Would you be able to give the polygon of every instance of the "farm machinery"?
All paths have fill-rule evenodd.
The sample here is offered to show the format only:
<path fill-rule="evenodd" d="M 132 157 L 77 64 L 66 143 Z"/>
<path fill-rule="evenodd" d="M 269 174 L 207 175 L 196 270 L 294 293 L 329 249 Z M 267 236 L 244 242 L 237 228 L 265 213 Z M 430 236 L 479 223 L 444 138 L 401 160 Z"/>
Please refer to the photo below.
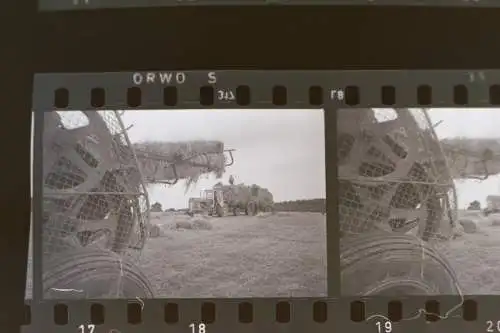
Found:
<path fill-rule="evenodd" d="M 190 214 L 201 213 L 205 213 L 211 216 L 215 216 L 222 217 L 227 215 L 227 213 L 231 213 L 235 216 L 239 215 L 243 212 L 247 215 L 253 216 L 260 212 L 271 212 L 273 209 L 273 197 L 269 190 L 256 185 L 249 186 L 242 184 L 235 185 L 231 184 L 225 185 L 218 183 L 211 189 L 202 191 L 200 198 L 191 198 L 189 204 Z"/>
<path fill-rule="evenodd" d="M 43 293 L 46 298 L 136 298 L 154 297 L 154 290 L 146 277 L 135 264 L 146 242 L 149 224 L 149 202 L 147 190 L 147 183 L 174 185 L 181 179 L 192 183 L 202 174 L 212 173 L 220 177 L 233 162 L 232 150 L 224 148 L 224 143 L 216 141 L 163 142 L 131 143 L 128 132 L 118 111 L 54 111 L 44 113 L 43 140 L 43 207 L 40 213 L 43 223 Z"/>
<path fill-rule="evenodd" d="M 202 190 L 199 198 L 189 198 L 189 207 L 188 214 L 192 216 L 195 214 L 206 214 L 210 216 L 217 216 L 221 217 L 225 215 L 225 207 L 223 195 L 222 191 L 212 190 Z"/>
<path fill-rule="evenodd" d="M 346 109 L 338 111 L 337 144 L 339 188 L 339 206 L 342 286 L 340 294 L 353 296 L 415 294 L 461 294 L 454 271 L 439 250 L 451 236 L 457 220 L 455 179 L 474 179 L 483 180 L 500 172 L 500 140 L 480 139 L 440 139 L 434 129 L 441 124 L 432 124 L 427 109 Z"/>

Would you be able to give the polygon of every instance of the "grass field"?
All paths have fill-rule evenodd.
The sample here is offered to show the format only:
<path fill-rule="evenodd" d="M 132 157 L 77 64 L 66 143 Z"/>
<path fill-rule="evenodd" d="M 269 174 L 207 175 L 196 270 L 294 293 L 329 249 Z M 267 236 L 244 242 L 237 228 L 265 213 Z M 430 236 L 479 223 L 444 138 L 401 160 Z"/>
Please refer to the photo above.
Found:
<path fill-rule="evenodd" d="M 325 216 L 317 213 L 279 213 L 275 215 L 251 217 L 246 216 L 200 219 L 199 228 L 185 229 L 188 224 L 193 225 L 192 220 L 184 216 L 174 216 L 164 213 L 153 217 L 153 223 L 161 225 L 161 236 L 148 239 L 140 264 L 161 297 L 301 297 L 326 295 L 326 229 Z M 500 221 L 500 216 L 483 217 L 475 212 L 461 212 L 461 217 L 474 220 L 478 228 L 475 233 L 462 233 L 458 238 L 438 244 L 440 251 L 455 269 L 463 294 L 500 294 L 500 225 L 495 225 L 494 221 Z M 26 297 L 31 298 L 31 265 L 29 264 Z"/>
<path fill-rule="evenodd" d="M 138 265 L 148 277 L 157 291 L 157 297 L 176 297 L 180 298 L 211 297 L 303 297 L 326 296 L 326 219 L 324 215 L 316 213 L 281 213 L 251 217 L 246 216 L 215 218 L 190 217 L 165 213 L 156 213 L 152 218 L 152 222 L 161 227 L 161 234 L 157 237 L 149 238 Z M 31 298 L 32 280 L 32 255 L 29 257 L 26 298 Z"/>
<path fill-rule="evenodd" d="M 286 296 L 322 296 L 326 290 L 325 223 L 323 215 L 314 213 L 282 213 L 265 218 L 241 216 L 207 220 L 213 230 L 189 230 L 168 227 L 176 223 L 175 217 L 157 217 L 157 223 L 164 225 L 163 236 L 151 239 L 144 253 L 142 265 L 161 295 L 173 297 Z M 491 215 L 485 219 L 479 212 L 460 211 L 458 217 L 473 220 L 477 227 L 476 231 L 472 233 L 461 232 L 455 239 L 440 243 L 438 247 L 456 272 L 463 294 L 500 294 L 500 216 Z M 302 227 L 307 220 L 307 228 Z"/>
<path fill-rule="evenodd" d="M 153 222 L 161 226 L 161 233 L 159 237 L 149 239 L 141 259 L 140 266 L 149 277 L 160 297 L 301 297 L 326 296 L 326 219 L 324 215 L 316 213 L 281 213 L 251 217 L 247 216 L 229 216 L 221 218 L 191 218 L 163 213 L 153 217 Z M 191 223 L 187 220 L 198 222 L 199 229 L 185 229 Z"/>
<path fill-rule="evenodd" d="M 478 230 L 473 233 L 465 233 L 453 240 L 446 242 L 446 245 L 440 246 L 442 252 L 456 272 L 463 294 L 500 294 L 500 224 L 494 226 L 494 221 L 500 222 L 500 216 L 492 215 L 486 218 L 475 212 L 461 212 L 461 217 L 471 219 L 476 223 Z"/>

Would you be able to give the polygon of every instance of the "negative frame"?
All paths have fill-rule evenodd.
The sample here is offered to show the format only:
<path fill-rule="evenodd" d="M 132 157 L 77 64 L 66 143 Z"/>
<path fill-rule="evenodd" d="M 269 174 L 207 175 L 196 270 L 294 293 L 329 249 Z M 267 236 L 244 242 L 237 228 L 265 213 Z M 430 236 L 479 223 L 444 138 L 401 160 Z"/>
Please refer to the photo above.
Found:
<path fill-rule="evenodd" d="M 265 108 L 298 109 L 321 108 L 325 110 L 325 148 L 327 198 L 327 249 L 329 298 L 307 299 L 203 299 L 174 301 L 179 318 L 175 325 L 167 324 L 165 319 L 167 300 L 146 300 L 44 301 L 40 302 L 38 280 L 41 270 L 35 257 L 35 283 L 34 298 L 31 302 L 32 323 L 23 330 L 29 333 L 41 326 L 50 327 L 54 325 L 54 314 L 64 307 L 69 315 L 64 326 L 57 325 L 60 331 L 74 331 L 74 326 L 87 325 L 95 302 L 106 308 L 106 319 L 101 329 L 125 330 L 134 314 L 130 304 L 138 306 L 143 327 L 155 332 L 168 328 L 173 331 L 184 331 L 191 324 L 206 321 L 209 330 L 221 329 L 244 330 L 246 324 L 241 320 L 242 308 L 238 304 L 253 305 L 253 324 L 258 324 L 260 329 L 272 331 L 285 324 L 292 331 L 346 329 L 355 328 L 371 331 L 384 324 L 388 317 L 392 318 L 389 301 L 399 302 L 407 314 L 418 313 L 413 320 L 393 320 L 391 324 L 406 331 L 419 332 L 431 324 L 438 329 L 452 329 L 460 332 L 479 327 L 486 329 L 495 324 L 495 296 L 469 296 L 481 310 L 473 320 L 463 320 L 464 298 L 440 296 L 432 297 L 419 296 L 396 299 L 380 297 L 340 297 L 339 227 L 331 217 L 337 210 L 335 195 L 327 195 L 336 190 L 337 178 L 335 164 L 336 110 L 340 108 L 379 107 L 441 107 L 489 107 L 498 102 L 498 88 L 494 84 L 500 80 L 500 72 L 496 71 L 219 71 L 185 71 L 185 82 L 175 85 L 179 102 L 169 108 L 190 109 L 203 109 L 208 107 L 200 103 L 209 85 L 213 88 L 212 108 Z M 69 110 L 90 110 L 96 99 L 102 101 L 101 92 L 105 91 L 105 99 L 98 109 L 165 109 L 165 84 L 157 83 L 161 73 L 109 73 L 105 74 L 37 74 L 35 78 L 33 106 L 35 110 L 54 110 L 54 100 Z M 430 323 L 418 311 L 426 307 L 427 301 L 438 301 L 438 309 L 445 320 Z M 242 86 L 250 90 L 250 103 L 243 106 L 229 96 Z M 34 252 L 41 249 L 39 224 L 35 223 Z M 35 149 L 40 148 L 41 134 L 35 130 Z M 181 77 L 180 73 L 165 71 L 163 77 Z M 207 311 L 212 313 L 211 320 L 207 320 Z M 37 205 L 34 210 L 39 212 L 42 208 Z M 34 173 L 41 173 L 35 166 Z M 144 79 L 139 86 L 138 78 Z M 450 314 L 447 309 L 457 310 Z M 35 156 L 35 165 L 40 162 Z"/>
<path fill-rule="evenodd" d="M 44 111 L 43 190 L 43 299 L 156 298 L 166 299 L 205 298 L 326 297 L 326 210 L 324 144 L 324 112 L 317 109 L 293 110 L 237 109 L 200 109 L 196 110 L 134 110 Z"/>

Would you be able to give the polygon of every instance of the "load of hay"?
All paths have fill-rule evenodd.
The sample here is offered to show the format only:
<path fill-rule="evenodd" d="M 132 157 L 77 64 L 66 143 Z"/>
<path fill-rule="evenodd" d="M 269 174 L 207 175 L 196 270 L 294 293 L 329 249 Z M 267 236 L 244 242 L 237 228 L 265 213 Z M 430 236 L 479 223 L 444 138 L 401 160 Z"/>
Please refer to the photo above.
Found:
<path fill-rule="evenodd" d="M 250 186 L 244 184 L 232 185 L 223 185 L 220 183 L 216 185 L 215 184 L 214 189 L 220 189 L 224 191 L 225 200 L 229 205 L 231 207 L 235 206 L 240 207 L 244 207 L 251 201 L 255 201 L 258 205 L 260 210 L 266 210 L 263 208 L 272 207 L 274 202 L 272 193 L 267 189 L 254 184 Z"/>
<path fill-rule="evenodd" d="M 441 144 L 449 162 L 450 170 L 454 178 L 466 178 L 470 176 L 476 176 L 494 175 L 500 173 L 500 163 L 493 158 L 500 154 L 500 139 L 473 139 L 461 137 L 455 138 L 449 138 L 441 140 Z"/>
<path fill-rule="evenodd" d="M 148 141 L 134 144 L 134 148 L 138 157 L 141 162 L 142 170 L 146 182 L 154 183 L 158 181 L 171 181 L 176 179 L 176 174 L 179 179 L 183 179 L 187 180 L 186 186 L 196 183 L 200 176 L 206 174 L 213 174 L 218 178 L 222 177 L 225 170 L 226 159 L 224 155 L 224 144 L 219 141 L 198 141 L 176 142 L 168 142 Z M 170 164 L 166 167 L 165 160 Z"/>

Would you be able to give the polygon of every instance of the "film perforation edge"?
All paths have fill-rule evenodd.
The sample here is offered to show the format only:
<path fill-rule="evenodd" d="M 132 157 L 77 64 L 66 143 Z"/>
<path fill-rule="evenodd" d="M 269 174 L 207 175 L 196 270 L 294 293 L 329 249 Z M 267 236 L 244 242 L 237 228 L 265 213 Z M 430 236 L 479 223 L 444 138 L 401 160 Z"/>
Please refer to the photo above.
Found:
<path fill-rule="evenodd" d="M 420 0 L 407 0 L 403 1 L 391 0 L 313 0 L 309 1 L 297 0 L 239 0 L 236 4 L 243 6 L 268 6 L 277 4 L 282 5 L 328 5 L 333 6 L 337 5 L 374 6 L 407 6 L 448 7 L 490 8 L 495 8 L 499 5 L 493 0 L 442 0 L 438 1 Z M 199 6 L 214 6 L 227 5 L 229 2 L 222 0 L 188 0 L 150 1 L 128 0 L 123 2 L 118 5 L 114 2 L 109 0 L 103 0 L 99 1 L 93 0 L 76 0 L 72 1 L 40 0 L 40 11 L 46 11 L 69 10 L 87 10 L 103 8 L 130 8 L 153 7 Z M 232 6 L 236 3 L 231 2 Z"/>
<path fill-rule="evenodd" d="M 309 88 L 314 87 L 322 88 L 323 105 L 348 107 L 371 106 L 401 107 L 409 105 L 420 106 L 449 107 L 463 104 L 453 100 L 458 88 L 466 91 L 466 106 L 485 107 L 491 106 L 490 101 L 498 103 L 494 93 L 500 79 L 498 71 L 475 70 L 467 71 L 433 71 L 212 71 L 177 71 L 125 73 L 90 74 L 62 74 L 58 75 L 40 74 L 35 75 L 35 87 L 44 87 L 34 92 L 34 107 L 53 109 L 53 92 L 63 87 L 70 92 L 68 109 L 92 109 L 89 97 L 93 88 L 103 89 L 105 93 L 105 104 L 102 108 L 113 108 L 132 109 L 127 100 L 127 91 L 131 88 L 140 88 L 141 104 L 135 109 L 177 108 L 205 108 L 200 103 L 200 89 L 205 86 L 214 88 L 214 103 L 208 106 L 215 108 L 253 108 L 257 107 L 310 108 L 317 108 L 322 106 L 310 103 Z M 335 92 L 344 94 L 347 87 L 354 87 L 360 90 L 358 104 L 346 105 L 345 100 L 338 100 L 339 96 Z M 273 89 L 276 85 L 286 87 L 287 95 L 286 105 L 273 105 Z M 240 86 L 248 86 L 250 91 L 250 105 L 239 105 L 236 101 L 236 89 Z M 164 87 L 176 87 L 178 103 L 174 106 L 165 105 L 163 93 Z M 394 87 L 394 105 L 383 105 L 381 97 L 381 90 L 386 87 Z M 419 104 L 418 88 L 430 87 L 429 103 Z M 448 84 L 435 84 L 444 77 L 448 78 Z M 363 80 L 363 73 L 370 73 L 371 80 Z M 216 82 L 211 83 L 209 75 L 215 75 Z M 167 77 L 171 84 L 166 83 Z M 176 81 L 175 75 L 180 75 Z"/>
<path fill-rule="evenodd" d="M 350 107 L 339 101 L 328 101 L 322 106 L 308 104 L 308 91 L 311 86 L 319 86 L 323 88 L 323 92 L 333 90 L 338 92 L 348 86 L 354 86 L 359 88 L 361 98 L 359 104 L 351 107 L 369 106 L 380 106 L 380 91 L 382 86 L 395 86 L 396 103 L 390 106 L 416 106 L 418 97 L 416 92 L 419 86 L 427 85 L 432 88 L 433 106 L 456 106 L 453 102 L 453 88 L 458 85 L 466 86 L 468 94 L 468 106 L 481 107 L 490 106 L 490 88 L 500 81 L 500 71 L 476 71 L 469 71 L 304 71 L 257 71 L 217 71 L 218 82 L 213 85 L 216 89 L 234 89 L 242 84 L 251 88 L 252 101 L 247 108 L 276 108 L 272 104 L 272 88 L 277 85 L 282 85 L 287 88 L 289 103 L 282 108 L 315 108 L 324 107 L 329 109 Z M 64 87 L 69 91 L 68 109 L 92 109 L 89 102 L 90 90 L 95 87 L 103 88 L 106 93 L 106 104 L 103 108 L 126 108 L 126 89 L 136 86 L 140 86 L 144 104 L 136 109 L 166 109 L 162 102 L 162 91 L 165 85 L 160 84 L 138 85 L 130 82 L 131 73 L 109 73 L 107 74 L 65 74 L 61 75 L 41 74 L 35 76 L 33 109 L 38 110 L 53 110 L 52 96 L 55 90 Z M 359 327 L 365 322 L 353 324 L 349 319 L 350 299 L 317 299 L 328 304 L 328 319 L 323 323 L 314 323 L 312 310 L 315 300 L 303 300 L 291 299 L 291 323 L 296 323 L 297 309 L 300 313 L 299 317 L 307 323 L 301 325 L 302 330 L 310 324 L 321 329 Z M 199 106 L 198 99 L 199 87 L 206 85 L 205 81 L 210 71 L 185 71 L 193 81 L 176 84 L 181 102 L 173 108 L 207 108 Z M 31 325 L 25 327 L 26 332 L 44 325 L 51 325 L 53 306 L 59 302 L 45 300 L 40 303 L 33 301 Z M 478 319 L 472 323 L 483 329 L 487 320 L 495 320 L 494 312 L 488 310 L 489 305 L 493 307 L 499 298 L 494 296 L 467 297 L 477 300 L 479 311 Z M 267 310 L 259 313 L 254 306 L 254 324 L 262 323 L 263 327 L 270 328 L 277 324 L 271 313 L 279 300 L 268 300 L 251 300 L 255 304 L 261 305 Z M 70 320 L 68 325 L 58 327 L 58 331 L 74 331 L 72 323 L 88 320 L 89 315 L 88 302 L 69 302 Z M 108 317 L 119 321 L 122 330 L 125 326 L 122 316 L 126 307 L 127 301 L 102 301 Z M 159 323 L 164 320 L 151 315 L 160 313 L 158 303 L 164 303 L 170 300 L 144 300 L 143 317 L 151 320 L 140 325 L 148 325 L 154 322 Z M 203 300 L 194 301 L 184 300 L 171 300 L 172 303 L 178 303 L 180 312 L 190 307 L 192 301 L 197 309 L 187 311 L 192 317 L 186 321 L 199 319 L 199 308 Z M 444 320 L 433 324 L 447 329 L 452 328 L 464 332 L 466 326 L 463 321 Z M 413 322 L 398 322 L 399 327 L 412 331 L 425 324 L 425 320 Z M 221 305 L 234 315 L 235 301 L 207 300 Z M 387 316 L 387 302 L 370 307 L 370 313 L 378 313 Z M 213 108 L 244 108 L 229 104 L 212 105 Z M 224 315 L 217 310 L 218 316 L 213 326 L 225 321 Z M 441 300 L 444 305 L 449 300 L 445 297 L 439 296 L 431 298 Z M 366 323 L 367 331 L 374 331 L 373 323 Z M 415 308 L 420 308 L 424 302 L 417 300 Z M 185 331 L 185 327 L 177 323 L 179 331 Z M 402 300 L 403 306 L 414 301 Z M 187 318 L 181 314 L 180 322 Z M 366 304 L 376 303 L 366 300 Z M 234 323 L 234 318 L 227 321 Z M 174 332 L 178 329 L 170 327 Z"/>

